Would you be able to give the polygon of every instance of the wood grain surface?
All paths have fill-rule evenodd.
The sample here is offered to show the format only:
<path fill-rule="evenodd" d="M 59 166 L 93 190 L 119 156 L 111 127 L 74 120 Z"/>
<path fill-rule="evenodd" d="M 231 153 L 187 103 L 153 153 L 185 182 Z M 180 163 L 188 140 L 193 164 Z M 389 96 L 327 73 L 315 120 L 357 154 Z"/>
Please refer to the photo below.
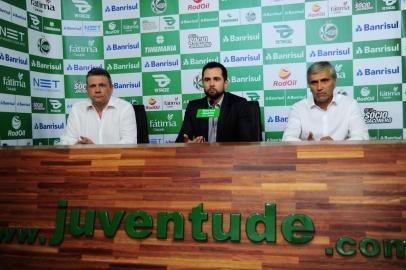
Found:
<path fill-rule="evenodd" d="M 41 245 L 38 241 L 31 245 L 18 243 L 15 238 L 11 243 L 0 242 L 0 269 L 151 269 L 155 270 L 224 269 L 406 269 L 406 258 L 384 258 L 382 240 L 387 239 L 406 240 L 406 144 L 401 142 L 387 143 L 343 144 L 270 144 L 266 143 L 193 145 L 143 145 L 123 147 L 58 147 L 0 148 L 0 227 L 41 228 L 41 235 L 49 240 L 54 231 L 58 199 L 68 200 L 68 210 L 81 209 L 82 224 L 86 209 L 106 210 L 111 214 L 122 209 L 127 214 L 139 210 L 147 212 L 154 220 L 152 234 L 146 239 L 132 239 L 126 233 L 122 222 L 114 238 L 106 238 L 97 217 L 93 237 L 73 237 L 66 229 L 63 243 L 59 246 Z M 252 243 L 245 233 L 245 221 L 250 213 L 264 213 L 264 203 L 276 203 L 277 243 Z M 294 245 L 285 241 L 280 231 L 282 220 L 290 214 L 306 214 L 314 221 L 315 238 L 305 245 Z M 211 232 L 212 212 L 224 212 L 224 231 L 229 227 L 230 213 L 241 213 L 241 239 L 239 243 L 214 241 Z M 173 227 L 170 222 L 167 241 L 156 238 L 157 212 L 182 212 L 185 218 L 184 240 L 172 240 Z M 210 218 L 203 225 L 203 231 L 208 233 L 208 242 L 199 242 L 192 239 L 191 222 L 187 219 L 191 209 L 201 202 Z M 356 256 L 340 256 L 334 248 L 334 256 L 325 255 L 325 248 L 334 247 L 339 237 L 349 237 L 356 241 Z M 359 243 L 366 238 L 376 239 L 380 243 L 381 253 L 374 258 L 363 256 L 359 250 Z M 264 229 L 259 223 L 258 232 Z"/>

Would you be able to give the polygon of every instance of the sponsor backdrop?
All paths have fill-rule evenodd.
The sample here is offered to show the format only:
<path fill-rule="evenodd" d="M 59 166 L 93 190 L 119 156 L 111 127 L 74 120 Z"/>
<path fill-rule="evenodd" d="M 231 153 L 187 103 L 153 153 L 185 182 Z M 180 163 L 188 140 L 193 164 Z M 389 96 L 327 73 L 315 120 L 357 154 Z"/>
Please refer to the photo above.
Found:
<path fill-rule="evenodd" d="M 2 0 L 0 4 L 0 144 L 17 145 L 55 144 L 65 126 L 67 116 L 74 102 L 86 97 L 85 74 L 93 67 L 105 67 L 112 75 L 115 90 L 114 95 L 146 107 L 151 143 L 173 142 L 182 122 L 182 116 L 189 100 L 202 97 L 203 93 L 200 72 L 203 65 L 209 61 L 220 61 L 229 69 L 230 91 L 251 100 L 258 100 L 261 106 L 265 140 L 280 140 L 286 123 L 290 106 L 309 94 L 306 83 L 305 69 L 313 62 L 326 59 L 333 63 L 338 74 L 337 91 L 342 94 L 352 96 L 360 103 L 372 140 L 401 139 L 406 136 L 406 72 L 402 72 L 406 67 L 406 0 L 341 0 L 319 1 L 289 0 L 247 0 L 243 1 L 225 0 L 103 0 Z"/>

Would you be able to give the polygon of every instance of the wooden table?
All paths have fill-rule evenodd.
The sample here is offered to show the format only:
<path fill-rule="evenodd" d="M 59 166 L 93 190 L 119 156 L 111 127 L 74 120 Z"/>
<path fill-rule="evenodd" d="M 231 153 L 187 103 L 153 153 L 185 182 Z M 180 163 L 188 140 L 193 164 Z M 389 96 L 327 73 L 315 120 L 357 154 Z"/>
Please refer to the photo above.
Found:
<path fill-rule="evenodd" d="M 94 147 L 90 146 L 58 147 L 0 148 L 0 269 L 239 269 L 406 269 L 406 143 L 397 142 L 282 144 L 268 143 L 193 145 L 151 145 Z M 260 241 L 256 243 L 249 239 L 246 233 L 246 221 L 251 213 L 264 215 L 266 202 L 275 208 L 276 227 L 258 222 L 256 228 L 258 236 L 276 233 L 275 241 Z M 304 244 L 294 244 L 284 238 L 281 227 L 283 221 L 287 227 L 292 214 L 300 214 L 313 222 L 314 232 L 294 234 L 297 238 L 309 236 L 310 240 Z M 228 232 L 231 213 L 240 214 L 240 241 L 218 241 L 213 239 L 212 222 L 214 213 L 222 213 L 224 220 L 223 231 Z M 169 222 L 167 239 L 157 239 L 158 215 L 174 212 L 183 216 L 183 236 L 173 238 L 174 223 Z M 207 241 L 195 240 L 189 215 L 192 209 L 199 210 L 199 203 L 201 212 L 207 213 L 207 221 L 201 220 L 202 233 L 207 233 Z M 94 209 L 94 224 L 81 233 L 79 228 L 71 229 L 71 213 L 79 214 L 83 226 L 85 213 L 89 215 L 87 225 L 91 224 Z M 64 210 L 67 214 L 63 241 L 56 236 L 55 227 L 57 212 L 64 216 Z M 27 231 L 36 236 L 32 244 L 19 244 L 17 235 Z M 405 249 L 384 250 L 389 240 L 397 240 Z M 104 235 L 114 232 L 113 216 L 117 226 L 115 235 Z M 151 233 L 139 240 L 133 236 Z M 299 227 L 299 221 L 289 226 Z M 152 218 L 152 224 L 147 224 L 148 217 Z"/>

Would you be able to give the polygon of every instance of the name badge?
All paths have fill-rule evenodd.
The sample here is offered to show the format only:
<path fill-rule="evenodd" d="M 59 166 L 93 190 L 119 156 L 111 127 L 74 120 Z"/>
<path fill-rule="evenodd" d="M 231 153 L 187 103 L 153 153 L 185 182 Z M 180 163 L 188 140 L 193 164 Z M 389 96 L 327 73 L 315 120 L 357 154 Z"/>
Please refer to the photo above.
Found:
<path fill-rule="evenodd" d="M 220 114 L 220 108 L 216 108 L 214 109 L 198 109 L 196 116 L 198 118 L 206 118 L 213 117 L 218 118 Z"/>

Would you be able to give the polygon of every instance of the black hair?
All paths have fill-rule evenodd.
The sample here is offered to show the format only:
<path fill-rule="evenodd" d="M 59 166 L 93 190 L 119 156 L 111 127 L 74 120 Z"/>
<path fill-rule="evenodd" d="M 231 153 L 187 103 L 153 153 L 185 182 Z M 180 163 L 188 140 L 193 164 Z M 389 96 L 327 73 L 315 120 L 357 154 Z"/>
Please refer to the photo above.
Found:
<path fill-rule="evenodd" d="M 222 63 L 214 62 L 209 62 L 203 67 L 202 72 L 202 78 L 204 78 L 204 73 L 206 69 L 216 68 L 220 68 L 222 71 L 222 75 L 224 80 L 226 81 L 228 76 L 228 74 L 227 70 L 224 65 L 220 64 Z"/>
<path fill-rule="evenodd" d="M 112 80 L 110 74 L 105 69 L 97 67 L 95 67 L 88 71 L 87 75 L 86 76 L 86 84 L 88 80 L 88 77 L 93 76 L 103 76 L 107 77 L 110 85 L 110 86 L 114 85 L 112 84 Z"/>

